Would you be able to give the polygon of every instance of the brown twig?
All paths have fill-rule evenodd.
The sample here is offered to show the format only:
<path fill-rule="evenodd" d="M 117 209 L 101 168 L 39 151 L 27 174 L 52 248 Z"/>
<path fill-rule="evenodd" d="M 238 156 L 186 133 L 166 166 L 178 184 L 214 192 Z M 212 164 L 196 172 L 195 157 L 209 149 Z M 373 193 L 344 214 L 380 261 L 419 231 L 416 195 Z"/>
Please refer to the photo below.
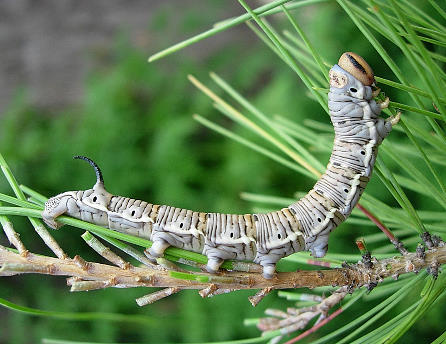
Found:
<path fill-rule="evenodd" d="M 109 282 L 112 275 L 114 280 L 113 286 L 125 288 L 138 287 L 178 287 L 186 289 L 205 289 L 212 283 L 218 286 L 218 291 L 249 289 L 262 289 L 270 287 L 274 289 L 299 288 L 304 287 L 313 288 L 323 286 L 349 286 L 358 287 L 372 283 L 378 283 L 387 277 L 418 271 L 433 265 L 440 265 L 446 263 L 446 245 L 443 244 L 426 252 L 423 258 L 414 253 L 373 262 L 373 267 L 368 269 L 360 262 L 346 267 L 326 270 L 286 272 L 278 273 L 270 280 L 266 280 L 258 273 L 228 272 L 222 272 L 216 275 L 192 272 L 183 278 L 173 277 L 172 272 L 156 270 L 143 266 L 130 269 L 123 269 L 114 266 L 96 263 L 87 263 L 80 265 L 78 261 L 71 259 L 61 259 L 37 255 L 30 253 L 25 257 L 0 246 L 0 275 L 28 273 L 35 273 L 76 277 L 86 281 L 96 281 Z"/>
<path fill-rule="evenodd" d="M 5 217 L 0 217 L 0 222 L 7 237 L 10 243 L 11 244 L 16 248 L 21 255 L 25 255 L 29 252 L 28 251 L 21 240 L 20 239 L 20 235 L 15 231 L 12 223 Z"/>
<path fill-rule="evenodd" d="M 401 254 L 404 255 L 408 253 L 407 249 L 404 246 L 402 242 L 398 240 L 388 228 L 373 214 L 367 209 L 359 203 L 355 206 L 364 213 L 382 232 L 387 236 L 390 241 Z"/>
<path fill-rule="evenodd" d="M 390 241 L 395 241 L 396 239 L 392 232 L 379 220 L 367 209 L 365 207 L 358 203 L 356 207 L 364 213 L 378 228 L 380 228 L 383 233 L 388 237 Z"/>
<path fill-rule="evenodd" d="M 67 282 L 67 284 L 71 286 L 70 291 L 73 292 L 88 291 L 102 289 L 109 287 L 114 286 L 113 281 L 113 279 L 106 281 L 89 281 L 79 280 L 75 278 L 70 278 Z"/>
<path fill-rule="evenodd" d="M 214 292 L 218 290 L 218 286 L 215 284 L 210 284 L 209 286 L 199 291 L 200 296 L 203 298 L 210 297 L 214 295 Z"/>
<path fill-rule="evenodd" d="M 273 288 L 269 287 L 262 289 L 259 291 L 253 296 L 248 297 L 248 299 L 252 305 L 253 306 L 255 307 L 261 300 L 273 290 Z"/>
<path fill-rule="evenodd" d="M 60 259 L 66 259 L 67 255 L 60 246 L 57 241 L 53 238 L 49 232 L 45 227 L 42 222 L 41 222 L 34 218 L 29 218 L 36 232 L 41 238 L 43 240 L 47 247 L 51 249 L 56 256 Z"/>
<path fill-rule="evenodd" d="M 137 299 L 136 298 L 136 303 L 141 307 L 146 305 L 151 304 L 161 299 L 169 296 L 178 292 L 182 290 L 181 288 L 169 287 L 150 294 L 148 294 L 144 296 Z"/>
<path fill-rule="evenodd" d="M 122 269 L 128 269 L 132 266 L 122 258 L 115 253 L 108 247 L 103 244 L 96 238 L 87 231 L 81 236 L 90 247 L 107 260 L 114 264 Z"/>
<path fill-rule="evenodd" d="M 279 310 L 269 309 L 264 312 L 268 315 L 272 315 L 274 317 L 261 318 L 257 326 L 258 328 L 265 333 L 278 330 L 281 332 L 279 337 L 299 330 L 305 328 L 312 319 L 319 316 L 319 319 L 313 327 L 313 328 L 303 333 L 299 336 L 287 342 L 291 344 L 309 334 L 315 331 L 322 326 L 332 318 L 336 316 L 336 312 L 329 316 L 328 315 L 329 310 L 341 302 L 350 291 L 349 287 L 342 287 L 331 295 L 325 298 L 322 298 L 318 304 L 309 307 L 295 308 L 289 308 L 286 313 Z"/>
<path fill-rule="evenodd" d="M 321 321 L 316 325 L 307 330 L 296 337 L 284 343 L 285 344 L 292 344 L 315 332 L 320 328 L 337 316 L 342 313 L 343 309 L 339 308 L 327 317 Z"/>

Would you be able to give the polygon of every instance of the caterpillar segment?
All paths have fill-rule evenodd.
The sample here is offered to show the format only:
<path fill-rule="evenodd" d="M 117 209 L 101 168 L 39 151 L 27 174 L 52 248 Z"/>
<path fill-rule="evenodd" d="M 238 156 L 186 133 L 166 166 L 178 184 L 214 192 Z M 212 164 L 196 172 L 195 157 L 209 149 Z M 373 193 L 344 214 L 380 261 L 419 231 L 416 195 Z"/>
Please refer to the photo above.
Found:
<path fill-rule="evenodd" d="M 322 257 L 325 255 L 328 248 L 328 234 L 340 224 L 345 219 L 344 217 L 335 206 L 332 200 L 326 197 L 313 188 L 309 193 L 300 200 L 290 205 L 289 208 L 295 215 L 297 221 L 301 224 L 305 242 L 305 250 L 310 251 L 314 257 Z"/>
<path fill-rule="evenodd" d="M 142 201 L 120 196 L 113 196 L 107 206 L 107 211 L 105 212 L 108 222 L 108 228 L 121 232 L 144 238 L 149 239 L 152 228 L 152 216 L 153 211 L 156 211 L 156 207 L 152 204 Z"/>
<path fill-rule="evenodd" d="M 165 205 L 156 205 L 147 202 L 110 194 L 105 188 L 101 170 L 91 159 L 80 156 L 74 158 L 86 160 L 94 168 L 97 181 L 91 190 L 65 192 L 49 199 L 41 216 L 49 227 L 58 228 L 57 217 L 64 214 L 126 233 L 151 240 L 154 244 L 144 252 L 151 258 L 161 257 L 169 245 L 204 254 L 208 257 L 207 270 L 211 273 L 216 273 L 225 259 L 248 260 L 262 265 L 264 278 L 273 278 L 277 261 L 295 252 L 308 251 L 315 257 L 323 257 L 327 252 L 329 234 L 350 215 L 370 179 L 380 144 L 399 120 L 399 115 L 385 120 L 379 117 L 380 111 L 388 105 L 388 99 L 379 104 L 373 99 L 379 91 L 373 90 L 374 84 L 373 72 L 366 62 L 355 53 L 347 52 L 342 55 L 339 62 L 330 69 L 330 91 L 328 95 L 328 105 L 335 134 L 333 150 L 325 172 L 306 196 L 286 208 L 266 214 L 241 215 L 197 212 Z"/>
<path fill-rule="evenodd" d="M 365 177 L 369 177 L 372 172 L 372 166 L 374 165 L 377 152 L 377 146 L 366 147 L 363 145 L 337 140 L 335 145 L 327 168 L 331 168 L 332 165 L 335 168 L 343 168 L 351 170 Z"/>
<path fill-rule="evenodd" d="M 256 250 L 257 251 L 254 262 L 263 266 L 263 276 L 268 279 L 273 277 L 275 266 L 278 260 L 295 252 L 301 251 L 305 249 L 305 245 L 302 233 L 299 228 L 299 223 L 294 216 L 293 217 L 288 209 L 282 209 L 282 210 L 265 214 L 255 214 L 254 217 L 257 237 Z"/>
<path fill-rule="evenodd" d="M 213 213 L 207 213 L 205 240 L 204 247 L 202 253 L 208 257 L 207 271 L 215 273 L 226 259 L 249 260 L 253 260 L 256 252 L 255 248 L 256 234 L 253 230 L 252 215 L 245 216 L 241 215 Z"/>
<path fill-rule="evenodd" d="M 154 222 L 150 238 L 153 242 L 152 247 L 147 251 L 149 256 L 156 257 L 161 257 L 167 247 L 172 246 L 194 251 L 199 251 L 203 245 L 203 233 L 202 226 L 199 226 L 200 218 L 200 213 L 189 210 L 163 205 L 159 206 L 158 213 Z M 204 216 L 201 214 L 202 222 Z"/>

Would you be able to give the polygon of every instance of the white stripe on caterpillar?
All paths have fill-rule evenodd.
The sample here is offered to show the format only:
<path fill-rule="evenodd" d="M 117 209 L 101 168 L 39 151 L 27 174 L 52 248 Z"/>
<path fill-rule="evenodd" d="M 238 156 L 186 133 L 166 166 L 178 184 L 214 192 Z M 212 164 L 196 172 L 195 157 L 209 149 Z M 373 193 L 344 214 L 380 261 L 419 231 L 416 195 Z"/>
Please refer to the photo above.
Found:
<path fill-rule="evenodd" d="M 65 192 L 50 199 L 46 202 L 42 217 L 49 227 L 58 228 L 57 217 L 65 214 L 129 234 L 150 239 L 154 243 L 145 253 L 152 258 L 162 256 L 166 247 L 173 246 L 205 254 L 208 259 L 207 270 L 212 273 L 216 272 L 225 259 L 250 260 L 262 265 L 264 278 L 272 278 L 278 260 L 295 252 L 307 250 L 315 257 L 323 257 L 327 251 L 329 233 L 348 217 L 358 201 L 371 176 L 379 145 L 398 121 L 399 116 L 386 120 L 378 117 L 382 108 L 387 107 L 388 100 L 380 104 L 373 99 L 377 92 L 372 90 L 374 79 L 372 70 L 364 60 L 356 54 L 349 52 L 342 55 L 337 65 L 330 69 L 330 91 L 328 95 L 328 105 L 335 133 L 334 146 L 326 171 L 307 195 L 287 208 L 266 214 L 242 215 L 198 212 L 164 205 L 157 205 L 121 196 L 114 196 L 105 190 L 101 171 L 93 161 L 85 157 L 74 157 L 88 161 L 95 169 L 97 181 L 93 188 L 88 190 Z"/>

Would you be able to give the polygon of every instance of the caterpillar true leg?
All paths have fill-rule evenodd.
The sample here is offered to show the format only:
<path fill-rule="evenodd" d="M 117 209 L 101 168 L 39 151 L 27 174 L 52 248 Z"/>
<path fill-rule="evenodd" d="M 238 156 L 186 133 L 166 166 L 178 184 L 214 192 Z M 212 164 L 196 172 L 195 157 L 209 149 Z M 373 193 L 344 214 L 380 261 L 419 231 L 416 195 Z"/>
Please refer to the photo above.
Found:
<path fill-rule="evenodd" d="M 390 101 L 389 97 L 387 97 L 383 100 L 385 101 L 380 102 L 379 105 L 381 108 L 382 109 L 388 108 Z"/>
<path fill-rule="evenodd" d="M 376 98 L 381 91 L 382 90 L 378 87 L 376 88 L 372 91 L 372 98 Z"/>
<path fill-rule="evenodd" d="M 109 227 L 110 229 L 150 239 L 154 245 L 144 253 L 153 258 L 162 256 L 166 248 L 172 246 L 202 253 L 208 257 L 207 270 L 214 274 L 226 259 L 249 260 L 262 265 L 264 278 L 273 278 L 277 261 L 295 252 L 310 251 L 314 257 L 322 257 L 327 253 L 329 233 L 348 217 L 358 201 L 371 176 L 379 145 L 399 120 L 400 113 L 385 120 L 379 117 L 381 110 L 389 106 L 389 98 L 379 103 L 373 99 L 380 92 L 379 88 L 372 90 L 375 83 L 373 72 L 368 64 L 357 54 L 347 52 L 342 55 L 338 63 L 330 69 L 330 91 L 328 95 L 328 105 L 335 133 L 334 147 L 325 172 L 306 196 L 286 208 L 265 214 L 241 215 L 198 212 L 165 205 L 157 205 L 127 197 L 115 196 L 106 191 L 100 169 L 92 160 L 85 157 L 76 157 L 87 161 L 95 170 L 97 181 L 91 190 L 66 192 L 49 199 L 42 214 L 44 221 L 52 228 L 60 227 L 55 218 L 64 214 Z"/>
<path fill-rule="evenodd" d="M 390 117 L 386 120 L 390 122 L 392 126 L 396 125 L 400 121 L 401 113 L 399 110 L 396 115 Z"/>

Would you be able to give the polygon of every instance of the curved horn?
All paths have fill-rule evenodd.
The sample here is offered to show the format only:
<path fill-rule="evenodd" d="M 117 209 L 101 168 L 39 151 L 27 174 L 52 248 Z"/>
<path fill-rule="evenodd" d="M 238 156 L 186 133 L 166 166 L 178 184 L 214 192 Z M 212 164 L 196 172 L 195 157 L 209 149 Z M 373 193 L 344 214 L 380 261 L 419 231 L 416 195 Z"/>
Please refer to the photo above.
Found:
<path fill-rule="evenodd" d="M 88 162 L 94 169 L 96 174 L 97 182 L 103 185 L 104 183 L 102 173 L 99 167 L 94 161 L 87 157 L 83 156 L 75 156 L 72 158 L 76 159 L 80 159 Z"/>

